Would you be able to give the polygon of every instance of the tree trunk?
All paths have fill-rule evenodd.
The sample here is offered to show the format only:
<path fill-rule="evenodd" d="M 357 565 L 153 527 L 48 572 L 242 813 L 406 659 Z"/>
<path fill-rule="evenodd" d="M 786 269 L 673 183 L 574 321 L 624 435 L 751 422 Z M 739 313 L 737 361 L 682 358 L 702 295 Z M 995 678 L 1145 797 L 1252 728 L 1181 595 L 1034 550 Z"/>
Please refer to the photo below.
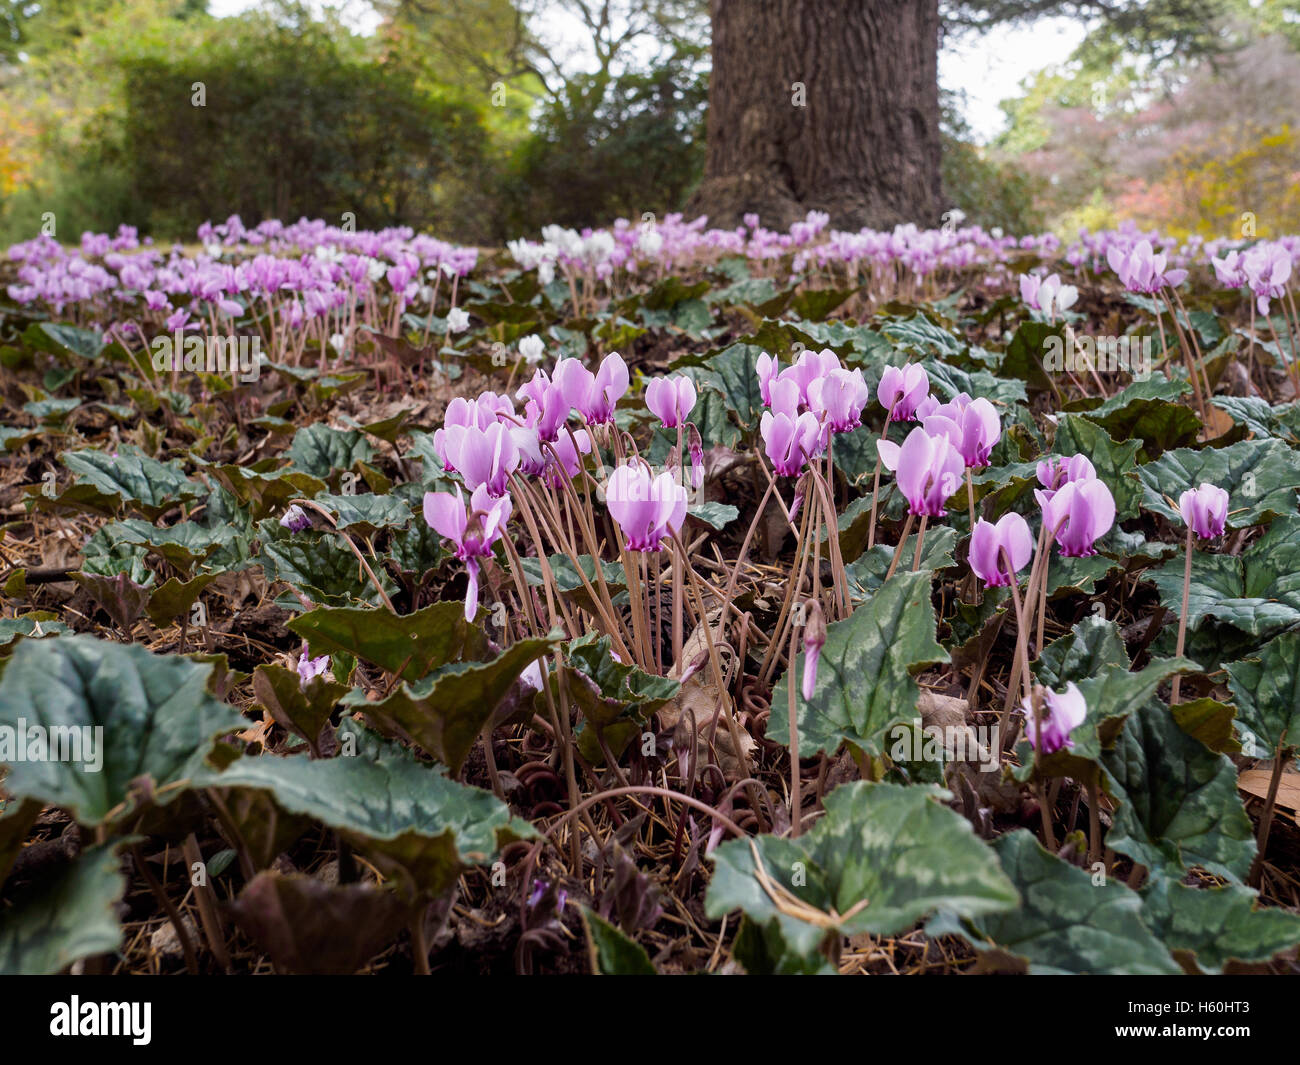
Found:
<path fill-rule="evenodd" d="M 933 227 L 941 222 L 940 146 L 937 68 L 940 28 L 937 0 L 711 0 L 712 50 L 706 174 L 690 205 L 691 213 L 707 213 L 713 226 L 732 227 L 748 212 L 757 213 L 765 226 L 784 229 L 811 210 L 826 211 L 837 228 L 887 228 L 904 221 Z"/>

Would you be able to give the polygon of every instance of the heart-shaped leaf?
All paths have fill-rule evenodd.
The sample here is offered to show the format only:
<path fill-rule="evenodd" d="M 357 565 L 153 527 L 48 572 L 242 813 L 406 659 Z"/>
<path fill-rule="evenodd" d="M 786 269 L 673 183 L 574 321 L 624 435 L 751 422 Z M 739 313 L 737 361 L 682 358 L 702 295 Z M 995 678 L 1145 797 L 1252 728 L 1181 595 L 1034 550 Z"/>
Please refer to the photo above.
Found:
<path fill-rule="evenodd" d="M 11 750 L 0 736 L 0 761 L 11 765 L 4 787 L 14 796 L 34 798 L 66 809 L 81 825 L 92 826 L 127 818 L 132 797 L 162 803 L 178 795 L 203 766 L 216 738 L 247 724 L 239 712 L 212 697 L 207 687 L 212 668 L 184 658 L 152 654 L 141 647 L 76 635 L 41 641 L 25 640 L 18 645 L 0 677 L 0 725 L 29 737 L 25 753 Z M 29 738 L 33 727 L 42 730 L 47 739 L 40 754 Z M 65 756 L 64 760 L 45 760 L 57 752 Z"/>
<path fill-rule="evenodd" d="M 968 822 L 941 802 L 949 793 L 927 786 L 902 786 L 858 781 L 835 788 L 825 799 L 826 812 L 803 837 L 792 839 L 767 835 L 726 841 L 713 852 L 715 871 L 706 896 L 705 911 L 714 920 L 738 908 L 759 925 L 776 924 L 791 952 L 808 959 L 829 936 L 868 933 L 887 936 L 900 933 L 940 908 L 968 918 L 1014 908 L 1019 899 L 991 850 L 975 836 Z"/>
<path fill-rule="evenodd" d="M 531 826 L 513 819 L 507 807 L 489 792 L 450 780 L 439 767 L 421 761 L 410 751 L 345 718 L 338 730 L 340 754 L 334 758 L 310 759 L 302 755 L 283 757 L 268 755 L 239 758 L 221 772 L 209 769 L 199 780 L 201 786 L 268 791 L 283 810 L 310 817 L 339 832 L 386 867 L 385 871 L 405 877 L 406 895 L 443 893 L 468 866 L 488 862 L 503 844 L 532 835 Z"/>
<path fill-rule="evenodd" d="M 1106 844 L 1151 869 L 1179 878 L 1192 866 L 1200 866 L 1213 874 L 1239 881 L 1247 875 L 1256 851 L 1252 827 L 1237 792 L 1237 772 L 1229 757 L 1211 752 L 1204 744 L 1183 732 L 1167 706 L 1151 699 L 1127 719 L 1113 747 L 1102 752 L 1101 761 L 1108 778 L 1108 790 L 1120 800 Z"/>
<path fill-rule="evenodd" d="M 481 628 L 465 621 L 463 604 L 454 602 L 438 602 L 409 615 L 396 615 L 386 610 L 357 607 L 318 607 L 288 622 L 286 627 L 308 641 L 313 655 L 345 653 L 356 656 L 406 680 L 417 680 L 450 663 L 464 659 L 480 659 L 487 654 L 487 640 Z"/>
<path fill-rule="evenodd" d="M 359 430 L 338 430 L 318 422 L 307 426 L 296 433 L 287 453 L 293 467 L 315 478 L 327 480 L 333 472 L 350 470 L 357 461 L 369 462 L 373 455 L 373 448 Z"/>
<path fill-rule="evenodd" d="M 61 453 L 60 460 L 76 477 L 78 484 L 89 485 L 104 496 L 116 498 L 118 506 L 130 506 L 151 520 L 157 519 L 163 512 L 200 497 L 203 488 L 185 475 L 178 462 L 161 463 L 130 445 L 120 445 L 114 453 L 92 449 Z"/>
<path fill-rule="evenodd" d="M 1141 921 L 1142 905 L 1138 895 L 1117 881 L 1106 877 L 1100 884 L 1088 873 L 1046 852 L 1030 832 L 1020 829 L 1002 836 L 992 844 L 1003 870 L 1022 900 L 1018 909 L 961 920 L 946 913 L 928 923 L 927 934 L 962 934 L 979 953 L 986 955 L 986 968 L 1026 968 L 1032 974 L 1113 974 L 1134 975 L 1173 974 L 1181 971 L 1171 956 Z"/>
<path fill-rule="evenodd" d="M 87 849 L 74 861 L 47 880 L 31 886 L 12 906 L 0 911 L 0 975 L 48 975 L 58 973 L 81 959 L 117 950 L 123 933 L 114 909 L 128 886 L 115 853 L 119 840 Z"/>
<path fill-rule="evenodd" d="M 606 921 L 591 909 L 583 907 L 581 911 L 587 934 L 592 973 L 604 975 L 655 975 L 656 971 L 646 951 L 637 943 L 623 934 L 618 928 Z"/>
<path fill-rule="evenodd" d="M 1249 733 L 1249 750 L 1256 757 L 1273 757 L 1285 734 L 1287 747 L 1300 747 L 1300 630 L 1280 634 L 1265 645 L 1256 656 L 1227 664 L 1228 683 L 1237 704 L 1237 723 L 1245 744 Z"/>
<path fill-rule="evenodd" d="M 1256 908 L 1256 891 L 1234 884 L 1216 888 L 1196 888 L 1159 875 L 1143 891 L 1143 920 L 1176 957 L 1185 956 L 1203 971 L 1218 972 L 1231 960 L 1246 962 L 1265 961 L 1300 942 L 1300 918 L 1278 908 Z"/>
<path fill-rule="evenodd" d="M 1300 517 L 1275 518 L 1267 533 L 1238 556 L 1194 550 L 1188 598 L 1187 623 L 1190 629 L 1199 628 L 1204 618 L 1211 616 L 1258 637 L 1300 622 Z M 1185 560 L 1176 557 L 1148 575 L 1159 591 L 1163 605 L 1176 616 L 1181 615 Z"/>
<path fill-rule="evenodd" d="M 881 754 L 883 735 L 895 724 L 913 720 L 920 692 L 912 673 L 926 665 L 948 660 L 948 653 L 935 641 L 936 620 L 931 601 L 931 574 L 926 569 L 913 573 L 896 574 L 848 618 L 828 625 L 826 642 L 821 651 L 813 697 L 806 701 L 798 691 L 796 709 L 801 757 L 819 752 L 834 753 L 846 740 L 869 754 Z M 788 684 L 801 685 L 804 655 L 801 651 L 773 692 L 767 735 L 778 742 L 789 743 Z"/>
<path fill-rule="evenodd" d="M 367 717 L 386 733 L 408 739 L 458 772 L 474 743 L 524 669 L 556 646 L 558 640 L 543 638 L 517 641 L 491 661 L 453 664 L 418 682 L 403 682 L 385 699 L 369 702 L 364 693 L 354 690 L 343 701 L 364 710 Z"/>

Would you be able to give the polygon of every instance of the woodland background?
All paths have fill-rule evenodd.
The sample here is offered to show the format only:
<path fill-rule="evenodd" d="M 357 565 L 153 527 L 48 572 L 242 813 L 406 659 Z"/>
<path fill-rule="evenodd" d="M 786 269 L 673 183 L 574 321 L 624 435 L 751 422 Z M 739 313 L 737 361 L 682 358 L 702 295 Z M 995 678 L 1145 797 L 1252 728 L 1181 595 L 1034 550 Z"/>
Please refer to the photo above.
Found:
<path fill-rule="evenodd" d="M 367 6 L 372 33 L 327 7 L 276 0 L 234 16 L 215 18 L 202 0 L 0 0 L 0 244 L 29 239 L 52 211 L 62 240 L 131 223 L 159 240 L 191 240 L 198 224 L 238 213 L 247 221 L 354 215 L 358 229 L 408 224 L 456 241 L 495 244 L 553 223 L 578 227 L 690 208 L 705 167 L 710 68 L 710 14 L 706 0 L 381 0 Z M 1085 20 L 1090 32 L 1067 64 L 1037 71 L 1029 54 L 1020 95 L 1002 103 L 1008 124 L 989 144 L 975 143 L 959 96 L 941 94 L 942 200 L 973 222 L 1022 234 L 1048 228 L 1067 236 L 1129 220 L 1174 234 L 1234 235 L 1243 211 L 1258 217 L 1260 236 L 1300 231 L 1300 6 L 1270 0 L 1156 1 L 1128 5 L 1007 1 L 940 4 L 939 48 L 1003 22 L 1064 13 Z M 566 48 L 547 47 L 557 25 L 574 27 Z M 203 82 L 207 106 L 194 107 L 191 85 Z"/>

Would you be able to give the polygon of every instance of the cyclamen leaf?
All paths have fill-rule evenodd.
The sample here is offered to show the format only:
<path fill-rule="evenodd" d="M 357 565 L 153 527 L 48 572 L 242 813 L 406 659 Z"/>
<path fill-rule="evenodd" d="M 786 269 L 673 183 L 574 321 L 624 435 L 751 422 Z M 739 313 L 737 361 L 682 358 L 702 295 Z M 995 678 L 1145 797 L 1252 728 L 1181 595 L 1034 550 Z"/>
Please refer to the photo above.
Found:
<path fill-rule="evenodd" d="M 882 754 L 882 738 L 893 725 L 913 720 L 920 692 L 912 674 L 925 665 L 948 660 L 948 654 L 935 639 L 936 620 L 931 600 L 931 574 L 928 570 L 894 575 L 848 618 L 827 625 L 827 640 L 821 652 L 814 691 L 810 701 L 797 692 L 797 716 L 801 757 L 819 752 L 834 753 L 845 740 L 870 754 Z M 801 685 L 804 655 L 801 650 L 791 668 L 777 683 L 771 701 L 772 711 L 767 734 L 778 742 L 789 743 L 788 684 Z"/>
<path fill-rule="evenodd" d="M 43 882 L 33 886 L 11 907 L 0 911 L 0 975 L 48 975 L 58 973 L 75 962 L 94 955 L 113 952 L 119 947 L 123 933 L 114 908 L 126 892 L 127 882 L 115 852 L 121 840 L 115 840 L 86 850 L 74 861 Z"/>
<path fill-rule="evenodd" d="M 1003 870 L 1022 899 L 1019 909 L 961 920 L 946 912 L 928 923 L 926 931 L 931 935 L 958 933 L 986 958 L 985 968 L 1004 969 L 1025 966 L 1030 974 L 1175 974 L 1181 970 L 1165 948 L 1142 923 L 1142 903 L 1138 895 L 1112 877 L 1097 886 L 1090 875 L 1046 851 L 1029 831 L 1020 829 L 1002 836 L 992 844 Z"/>
<path fill-rule="evenodd" d="M 1113 747 L 1125 724 L 1125 720 L 1153 697 L 1161 684 L 1173 674 L 1197 669 L 1196 664 L 1186 659 L 1155 659 L 1139 672 L 1132 672 L 1123 664 L 1103 666 L 1096 674 L 1078 679 L 1076 683 L 1085 700 L 1087 711 L 1084 721 L 1071 732 L 1072 745 L 1041 757 L 1038 764 L 1041 774 L 1048 777 L 1067 776 L 1086 781 L 1092 777 L 1107 750 Z M 1022 739 L 1017 748 L 1022 766 L 1014 774 L 1020 780 L 1030 780 L 1034 771 L 1033 751 L 1027 741 Z"/>
<path fill-rule="evenodd" d="M 202 487 L 185 476 L 178 462 L 161 463 L 130 445 L 121 445 L 115 453 L 89 449 L 63 453 L 60 457 L 63 464 L 76 476 L 78 484 L 88 485 L 106 496 L 117 498 L 119 506 L 130 505 L 151 520 L 156 520 L 163 512 L 200 496 Z"/>
<path fill-rule="evenodd" d="M 1300 622 L 1300 516 L 1275 518 L 1267 534 L 1238 556 L 1194 550 L 1188 600 L 1188 628 L 1197 629 L 1205 617 L 1213 617 L 1258 637 Z M 1159 591 L 1163 605 L 1177 617 L 1182 611 L 1184 559 L 1176 557 L 1148 575 Z"/>
<path fill-rule="evenodd" d="M 1096 675 L 1106 666 L 1117 666 L 1127 670 L 1129 666 L 1129 658 L 1123 639 L 1115 622 L 1088 614 L 1066 635 L 1048 644 L 1032 667 L 1037 679 L 1042 683 L 1055 689 L 1062 689 L 1069 680 L 1077 682 Z"/>
<path fill-rule="evenodd" d="M 1212 752 L 1202 743 L 1183 732 L 1167 705 L 1151 699 L 1128 719 L 1113 748 L 1102 753 L 1101 759 L 1111 791 L 1121 802 L 1106 840 L 1107 846 L 1150 868 L 1180 878 L 1188 868 L 1199 866 L 1216 875 L 1240 882 L 1246 875 L 1256 852 L 1252 826 L 1237 793 L 1237 771 L 1229 758 Z"/>
<path fill-rule="evenodd" d="M 466 658 L 478 659 L 487 653 L 487 641 L 481 629 L 465 621 L 463 604 L 440 601 L 410 615 L 396 615 L 385 609 L 357 607 L 319 607 L 287 622 L 287 628 L 308 641 L 313 655 L 344 653 L 354 655 L 406 680 L 416 680 L 449 663 Z"/>
<path fill-rule="evenodd" d="M 1300 747 L 1300 631 L 1291 631 L 1278 636 L 1265 645 L 1256 656 L 1227 664 L 1228 683 L 1237 705 L 1237 723 L 1242 734 L 1249 733 L 1252 740 L 1250 753 L 1254 756 L 1272 758 L 1285 733 L 1287 747 Z"/>
<path fill-rule="evenodd" d="M 838 787 L 825 798 L 826 813 L 805 836 L 794 839 L 769 836 L 726 841 L 713 852 L 715 871 L 706 896 L 705 912 L 716 920 L 737 907 L 760 926 L 775 922 L 791 953 L 809 959 L 829 935 L 898 934 L 940 908 L 968 918 L 1014 908 L 1018 900 L 1014 887 L 1002 872 L 993 853 L 975 835 L 965 819 L 941 803 L 948 793 L 934 787 L 855 782 Z M 821 924 L 810 922 L 776 904 L 763 879 L 822 914 Z"/>
<path fill-rule="evenodd" d="M 1185 956 L 1201 970 L 1217 973 L 1231 960 L 1246 962 L 1265 961 L 1300 942 L 1300 918 L 1281 909 L 1257 907 L 1255 890 L 1233 884 L 1218 888 L 1195 888 L 1162 876 L 1156 878 L 1142 891 L 1144 921 L 1176 957 Z"/>
<path fill-rule="evenodd" d="M 393 874 L 407 876 L 406 892 L 437 894 L 449 887 L 468 866 L 489 861 L 504 843 L 533 835 L 530 825 L 512 819 L 508 808 L 489 792 L 450 780 L 440 768 L 421 761 L 411 752 L 348 719 L 339 726 L 340 756 L 326 759 L 310 759 L 303 755 L 242 757 L 220 772 L 211 769 L 196 781 L 199 786 L 270 791 L 279 807 L 291 813 L 305 815 L 338 831 L 365 852 L 382 860 Z"/>
<path fill-rule="evenodd" d="M 123 821 L 131 815 L 132 797 L 162 803 L 177 796 L 203 768 L 217 738 L 247 724 L 236 710 L 212 697 L 207 687 L 212 668 L 177 656 L 154 655 L 143 648 L 76 634 L 52 640 L 24 640 L 18 645 L 0 677 L 0 724 L 14 729 L 41 726 L 47 729 L 74 730 L 79 740 L 70 750 L 83 756 L 81 761 L 16 760 L 0 741 L 0 761 L 12 764 L 4 788 L 15 797 L 29 797 L 64 808 L 84 827 Z M 92 772 L 87 754 L 102 758 L 102 768 Z M 87 747 L 85 736 L 103 736 Z M 71 738 L 73 732 L 48 733 Z"/>
<path fill-rule="evenodd" d="M 614 925 L 606 921 L 591 909 L 583 907 L 581 912 L 588 939 L 589 952 L 593 974 L 610 975 L 655 975 L 656 971 L 647 953 L 638 943 L 626 936 Z"/>
<path fill-rule="evenodd" d="M 410 740 L 458 773 L 472 746 L 524 669 L 556 646 L 557 640 L 542 638 L 517 641 L 491 661 L 455 664 L 419 682 L 403 682 L 387 698 L 372 702 L 356 689 L 343 699 L 346 704 L 357 706 L 385 733 Z"/>
<path fill-rule="evenodd" d="M 356 461 L 368 462 L 373 457 L 373 448 L 360 431 L 334 429 L 322 423 L 315 423 L 297 431 L 287 453 L 293 467 L 319 479 L 326 480 L 332 472 L 350 470 Z"/>

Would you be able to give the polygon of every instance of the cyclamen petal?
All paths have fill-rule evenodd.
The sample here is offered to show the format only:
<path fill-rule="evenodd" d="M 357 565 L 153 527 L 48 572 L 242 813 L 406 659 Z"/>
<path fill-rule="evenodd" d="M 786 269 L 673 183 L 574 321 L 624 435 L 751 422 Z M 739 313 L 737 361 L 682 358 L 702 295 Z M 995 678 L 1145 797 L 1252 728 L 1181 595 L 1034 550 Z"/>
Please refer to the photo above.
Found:
<path fill-rule="evenodd" d="M 696 403 L 696 390 L 692 381 L 684 375 L 666 378 L 656 378 L 647 383 L 645 399 L 648 409 L 657 416 L 666 428 L 677 428 L 685 423 Z"/>
<path fill-rule="evenodd" d="M 606 506 L 625 537 L 629 551 L 659 551 L 668 535 L 678 533 L 686 515 L 687 497 L 685 488 L 678 484 L 672 474 L 666 472 L 654 478 L 642 463 L 630 463 L 617 468 L 609 479 L 606 489 Z"/>
<path fill-rule="evenodd" d="M 978 521 L 971 537 L 969 559 L 972 570 L 988 587 L 1006 586 L 1011 582 L 1006 562 L 1008 558 L 1013 571 L 1018 573 L 1032 558 L 1034 546 L 1033 538 L 1026 521 L 1021 515 L 1012 512 L 1005 515 L 995 524 L 982 520 Z"/>
<path fill-rule="evenodd" d="M 1032 704 L 1021 702 L 1020 708 L 1026 718 L 1026 737 L 1029 743 L 1045 755 L 1074 746 L 1070 733 L 1087 719 L 1087 704 L 1082 694 L 1073 682 L 1068 682 L 1064 693 L 1057 693 L 1048 689 L 1039 689 L 1043 702 L 1041 736 Z"/>
<path fill-rule="evenodd" d="M 961 456 L 945 436 L 930 436 L 923 427 L 917 427 L 910 432 L 898 454 L 896 481 L 900 490 L 908 500 L 910 512 L 915 515 L 936 517 L 945 515 L 944 505 L 960 484 L 965 467 Z"/>
<path fill-rule="evenodd" d="M 1198 488 L 1185 490 L 1180 497 L 1180 512 L 1185 523 L 1199 538 L 1209 539 L 1222 535 L 1225 529 L 1229 502 L 1229 493 L 1218 486 L 1203 482 Z"/>
<path fill-rule="evenodd" d="M 877 397 L 882 406 L 891 413 L 892 420 L 899 421 L 911 420 L 917 408 L 929 392 L 929 379 L 923 367 L 914 362 L 902 368 L 890 366 L 884 370 L 877 392 Z"/>

